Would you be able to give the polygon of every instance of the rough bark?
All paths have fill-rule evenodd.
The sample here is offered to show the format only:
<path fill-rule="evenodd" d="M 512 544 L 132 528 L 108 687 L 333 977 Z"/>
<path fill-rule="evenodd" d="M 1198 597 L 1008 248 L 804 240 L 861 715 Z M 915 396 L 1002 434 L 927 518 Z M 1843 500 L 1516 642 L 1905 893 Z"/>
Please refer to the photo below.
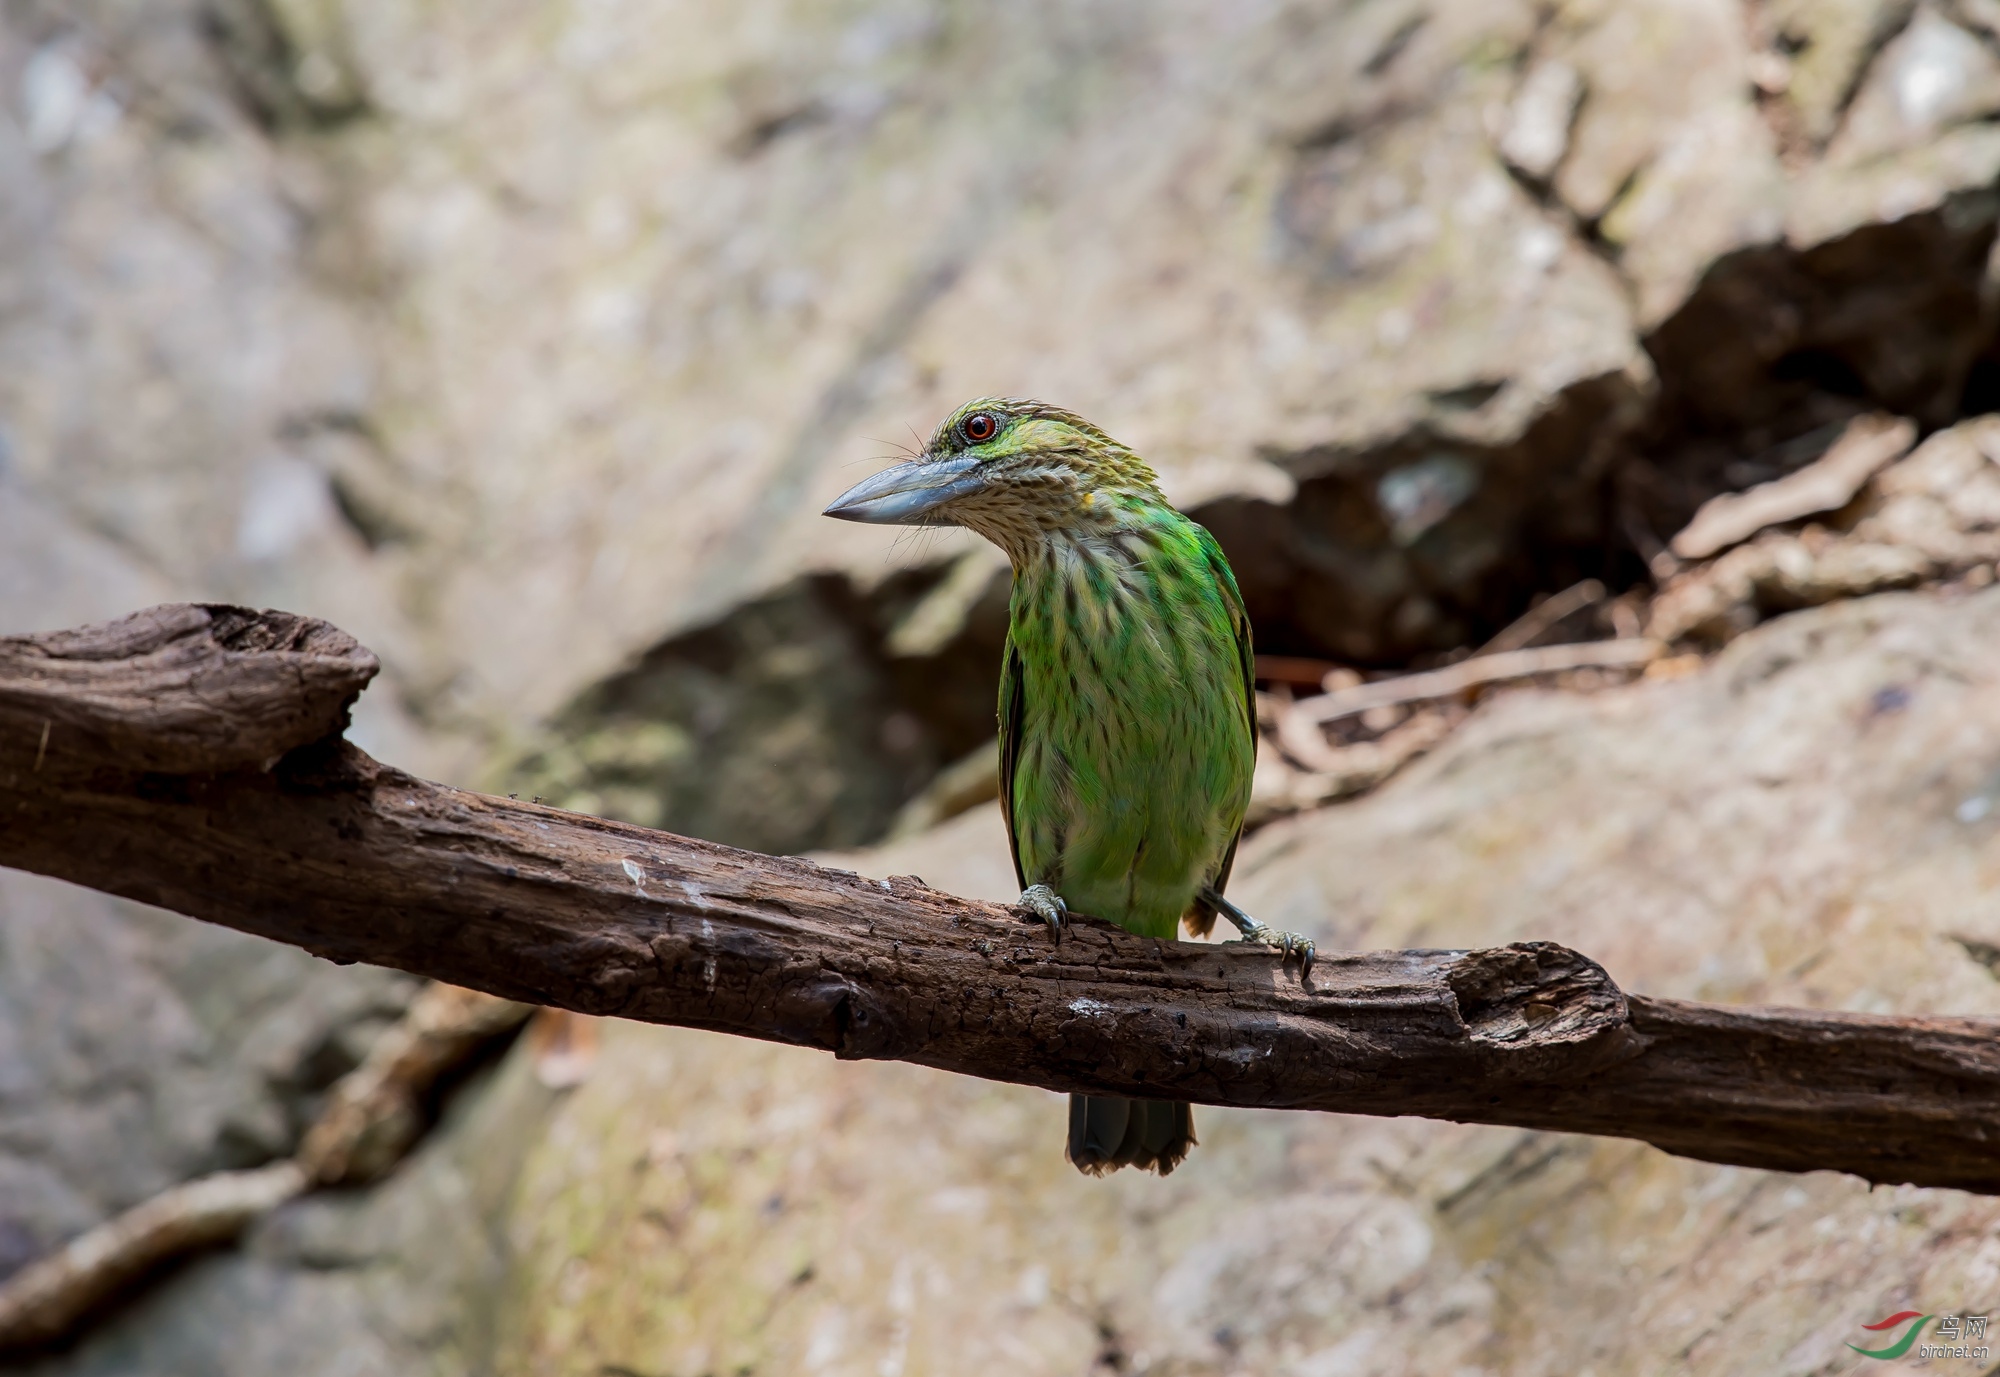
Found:
<path fill-rule="evenodd" d="M 378 962 L 521 1001 L 818 1047 L 847 1058 L 891 1058 L 1053 1089 L 1183 1098 L 1206 1103 L 1440 1118 L 1639 1138 L 1685 1156 L 1777 1169 L 1838 1168 L 1868 1179 L 2000 1191 L 2000 1049 L 1989 1021 L 1709 1007 L 1626 995 L 1588 958 L 1545 942 L 1478 951 L 1323 953 L 1308 983 L 1260 949 L 1147 940 L 1080 918 L 1058 946 L 1019 913 L 938 893 L 911 876 L 882 881 L 426 782 L 378 764 L 336 735 L 345 705 L 375 671 L 373 657 L 334 629 L 283 614 L 169 606 L 84 631 L 0 642 L 0 860 L 352 961 Z"/>

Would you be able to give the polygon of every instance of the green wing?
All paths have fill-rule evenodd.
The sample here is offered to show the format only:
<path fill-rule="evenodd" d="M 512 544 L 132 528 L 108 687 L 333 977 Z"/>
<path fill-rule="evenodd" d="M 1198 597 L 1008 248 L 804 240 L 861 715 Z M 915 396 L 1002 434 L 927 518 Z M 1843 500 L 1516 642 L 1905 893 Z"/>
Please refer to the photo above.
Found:
<path fill-rule="evenodd" d="M 1025 679 L 1021 657 L 1014 643 L 1010 627 L 1004 650 L 998 709 L 999 748 L 999 793 L 1010 850 L 1018 882 L 1024 890 L 1027 886 L 1014 817 L 1014 778 L 1022 740 L 1025 709 Z"/>
<path fill-rule="evenodd" d="M 1240 664 L 1241 703 L 1245 730 L 1251 743 L 1253 766 L 1257 744 L 1255 696 L 1255 667 L 1251 625 L 1232 571 L 1219 545 L 1205 528 L 1196 524 L 1202 551 L 1228 613 Z M 1225 892 L 1244 827 L 1240 819 L 1212 883 L 1212 887 L 1217 894 Z M 1189 926 L 1199 934 L 1205 934 L 1212 925 L 1215 914 L 1199 902 L 1195 908 L 1196 918 Z"/>

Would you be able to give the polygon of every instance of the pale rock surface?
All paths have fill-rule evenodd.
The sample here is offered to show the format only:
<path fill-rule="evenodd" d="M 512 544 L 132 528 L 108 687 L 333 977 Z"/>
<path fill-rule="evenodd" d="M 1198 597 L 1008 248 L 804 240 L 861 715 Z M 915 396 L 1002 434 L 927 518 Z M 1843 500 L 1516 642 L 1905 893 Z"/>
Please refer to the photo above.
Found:
<path fill-rule="evenodd" d="M 67 1353 L 6 1369 L 46 1377 L 400 1377 L 494 1373 L 493 1355 L 508 1260 L 502 1226 L 522 1160 L 555 1099 L 520 1058 L 478 1074 L 451 1104 L 437 1130 L 391 1179 L 368 1191 L 324 1193 L 297 1201 L 255 1227 L 240 1249 L 192 1259 L 95 1327 Z"/>
<path fill-rule="evenodd" d="M 1985 339 L 1979 283 L 1995 216 L 1994 31 L 1981 7 L 1793 0 L 1746 18 L 1723 0 L 1451 5 L 1057 3 L 961 8 L 919 0 L 667 0 L 574 7 L 524 0 L 459 9 L 388 0 L 217 0 L 127 8 L 96 0 L 57 13 L 26 7 L 0 25 L 0 288 L 0 436 L 23 491 L 181 596 L 232 597 L 329 616 L 384 656 L 383 733 L 429 773 L 535 790 L 509 763 L 593 684 L 822 570 L 869 591 L 967 549 L 966 537 L 866 531 L 819 520 L 823 501 L 969 394 L 1037 392 L 1081 409 L 1154 459 L 1176 498 L 1201 508 L 1236 555 L 1268 645 L 1378 664 L 1458 645 L 1606 549 L 1603 479 L 1621 446 L 1764 425 L 1783 441 L 1843 395 L 1770 375 L 1829 353 L 1893 409 L 1942 421 Z M 615 812 L 694 826 L 669 781 L 639 790 L 587 777 L 564 788 Z M 924 722 L 922 750 L 879 787 L 896 794 L 975 743 Z M 871 662 L 894 626 L 867 626 L 846 659 L 891 698 L 898 669 Z M 718 728 L 724 754 L 783 727 L 757 721 Z M 819 815 L 789 845 L 841 841 Z"/>
<path fill-rule="evenodd" d="M 508 1231 L 517 1255 L 499 1353 L 509 1372 L 1045 1372 L 1392 1374 L 1835 1373 L 1865 1368 L 1843 1345 L 1894 1309 L 1989 1314 L 2000 1301 L 2000 1203 L 1947 1191 L 1876 1189 L 1834 1174 L 1791 1176 L 1685 1162 L 1632 1143 L 1427 1123 L 1201 1109 L 1202 1146 L 1172 1178 L 1083 1179 L 1061 1160 L 1063 1103 L 1050 1094 L 680 1032 L 610 1025 L 601 1062 L 530 1150 Z M 1677 997 L 1860 1010 L 2000 1014 L 2000 983 L 1973 953 L 2000 945 L 2000 591 L 1964 598 L 1890 594 L 1788 617 L 1743 637 L 1701 675 L 1581 696 L 1525 691 L 1495 700 L 1443 747 L 1372 796 L 1273 825 L 1246 842 L 1232 893 L 1267 921 L 1315 933 L 1325 946 L 1453 946 L 1552 938 L 1599 957 L 1625 988 Z M 847 862 L 994 899 L 1013 893 L 996 811 L 988 806 L 920 839 Z"/>
<path fill-rule="evenodd" d="M 256 1165 L 289 1154 L 331 1082 L 358 1063 L 374 1037 L 398 1015 L 418 982 L 387 970 L 342 970 L 304 953 L 43 878 L 0 870 L 0 1273 L 9 1272 L 39 1253 L 162 1189 L 210 1171 Z"/>
<path fill-rule="evenodd" d="M 385 657 L 390 688 L 369 711 L 415 767 L 464 771 L 466 754 L 412 728 L 402 700 L 421 691 L 422 658 L 391 571 L 341 515 L 328 458 L 367 444 L 362 417 L 373 403 L 375 363 L 360 310 L 326 286 L 313 260 L 318 239 L 303 206 L 325 177 L 262 131 L 236 103 L 228 71 L 204 32 L 199 6 L 170 2 L 143 7 L 85 4 L 58 15 L 17 6 L 0 15 L 0 389 L 0 624 L 10 631 L 106 618 L 167 597 L 214 599 L 301 608 L 350 628 Z"/>
<path fill-rule="evenodd" d="M 1633 490 L 1664 537 L 1741 464 L 1874 405 L 1945 425 L 1993 334 L 1986 279 L 1999 167 L 1992 0 L 1776 0 L 1744 14 L 1718 0 L 1210 5 L 1124 0 L 987 7 L 895 0 L 426 5 L 404 0 L 82 0 L 0 7 L 0 631 L 79 623 L 167 597 L 232 598 L 329 616 L 384 656 L 354 735 L 398 766 L 532 791 L 527 749 L 583 763 L 542 772 L 605 810 L 787 848 L 858 840 L 991 725 L 992 564 L 933 579 L 967 544 L 820 523 L 820 503 L 969 393 L 1044 392 L 1133 441 L 1231 546 L 1270 646 L 1386 663 L 1452 645 L 1606 548 L 1603 482 L 1635 445 L 1686 491 Z M 286 1242 L 288 1213 L 248 1251 L 182 1272 L 46 1372 L 474 1371 L 713 1361 L 752 1347 L 808 1370 L 950 1370 L 951 1343 L 1007 1344 L 1025 1372 L 1108 1360 L 1164 1371 L 1658 1371 L 1661 1353 L 1708 1371 L 1837 1371 L 1848 1321 L 1903 1303 L 1979 1306 L 1996 1289 L 1983 1203 L 1687 1166 L 1638 1148 L 1425 1126 L 1209 1113 L 1202 1155 L 1169 1182 L 1080 1183 L 1058 1159 L 1060 1106 L 1049 1096 L 626 1028 L 544 1134 L 549 1101 L 476 1088 L 427 1163 L 351 1200 L 368 1246 Z M 1935 934 L 1984 931 L 1998 785 L 1979 713 L 1992 604 L 1886 599 L 1754 632 L 1716 674 L 1591 700 L 1511 699 L 1386 795 L 1274 827 L 1246 853 L 1243 894 L 1269 918 L 1357 942 L 1566 936 L 1645 990 L 1984 1010 L 1987 978 Z M 280 1149 L 315 1081 L 395 1005 L 395 984 L 74 892 L 6 878 L 0 1024 L 22 1047 L 0 1100 L 0 1266 L 171 1178 Z M 987 812 L 869 864 L 996 896 L 1012 885 Z M 625 669 L 631 714 L 543 743 L 544 722 Z M 1826 672 L 1750 675 L 1758 645 Z M 500 1152 L 530 1152 L 518 1209 Z M 817 618 L 825 631 L 801 656 L 785 628 Z M 99 1026 L 83 996 L 142 1017 Z"/>
<path fill-rule="evenodd" d="M 385 655 L 391 687 L 433 727 L 504 745 L 649 647 L 825 568 L 867 585 L 964 548 L 963 537 L 907 540 L 818 521 L 822 502 L 965 395 L 1038 392 L 1077 407 L 1153 457 L 1181 501 L 1249 505 L 1224 532 L 1282 551 L 1263 620 L 1362 660 L 1446 647 L 1518 580 L 1522 540 L 1600 541 L 1586 488 L 1654 396 L 1647 335 L 1684 309 L 1712 263 L 1740 249 L 1805 252 L 1873 222 L 1946 214 L 1959 237 L 1990 236 L 2000 69 L 1978 7 L 1792 1 L 1746 22 L 1726 0 L 1573 0 L 1539 21 L 1532 5 L 1052 4 L 962 9 L 910 0 L 422 7 L 399 0 L 231 0 L 207 30 L 191 0 L 136 11 L 90 3 L 61 20 L 27 9 L 0 29 L 1 256 L 11 308 L 0 331 L 0 427 L 20 480 L 71 522 L 117 541 L 176 592 L 273 602 L 332 617 Z M 1964 371 L 1975 321 L 1925 319 L 1894 406 L 1930 403 Z M 1724 356 L 1738 376 L 1857 324 L 1791 317 L 1774 278 L 1764 344 Z M 1948 268 L 1862 249 L 1860 271 L 1907 277 Z M 437 763 L 477 772 L 474 746 Z"/>
<path fill-rule="evenodd" d="M 1092 416 L 1155 460 L 1182 500 L 1288 496 L 1288 481 L 1426 426 L 1475 449 L 1509 446 L 1569 388 L 1606 378 L 1630 396 L 1647 373 L 1615 275 L 1506 175 L 1481 128 L 1481 108 L 1507 92 L 1506 58 L 1533 30 L 1530 8 L 1377 6 L 1350 16 L 1308 7 L 1103 3 L 957 10 L 913 3 L 629 6 L 568 14 L 531 45 L 532 4 L 422 13 L 386 0 L 343 6 L 356 68 L 384 117 L 346 141 L 359 196 L 336 209 L 405 289 L 384 334 L 384 434 L 401 470 L 380 491 L 419 540 L 436 628 L 463 668 L 453 698 L 478 714 L 545 714 L 642 647 L 822 567 L 861 581 L 962 549 L 963 537 L 912 540 L 820 522 L 824 501 L 969 395 L 1047 395 Z M 522 635 L 554 637 L 524 655 Z"/>

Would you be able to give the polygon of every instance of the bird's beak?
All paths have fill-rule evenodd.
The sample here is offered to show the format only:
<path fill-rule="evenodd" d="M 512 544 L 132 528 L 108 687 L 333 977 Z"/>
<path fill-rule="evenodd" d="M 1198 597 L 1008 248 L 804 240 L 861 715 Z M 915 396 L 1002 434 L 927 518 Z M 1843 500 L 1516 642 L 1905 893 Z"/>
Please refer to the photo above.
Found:
<path fill-rule="evenodd" d="M 925 458 L 899 464 L 876 474 L 850 488 L 825 509 L 823 515 L 864 523 L 923 525 L 952 523 L 939 509 L 984 487 L 979 460 L 966 456 L 943 458 Z"/>

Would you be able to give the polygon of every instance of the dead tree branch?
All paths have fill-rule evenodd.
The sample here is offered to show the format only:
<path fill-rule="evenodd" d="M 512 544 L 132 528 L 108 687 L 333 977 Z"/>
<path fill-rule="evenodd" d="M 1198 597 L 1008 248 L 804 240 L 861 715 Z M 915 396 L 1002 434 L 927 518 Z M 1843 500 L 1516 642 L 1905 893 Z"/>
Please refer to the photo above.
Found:
<path fill-rule="evenodd" d="M 882 881 L 428 783 L 376 763 L 338 737 L 346 706 L 375 672 L 375 659 L 335 628 L 284 614 L 179 605 L 81 631 L 0 641 L 0 860 L 348 960 L 388 965 L 524 1002 L 724 1032 L 1063 1090 L 1183 1098 L 1205 1103 L 1428 1117 L 1637 1138 L 1689 1157 L 1783 1170 L 1841 1169 L 1871 1180 L 2000 1191 L 2000 1045 L 1993 1022 L 1710 1007 L 1625 994 L 1589 959 L 1547 942 L 1476 951 L 1323 952 L 1308 985 L 1258 950 L 1140 938 L 1086 919 L 1057 947 L 1017 911 L 945 896 L 911 877 Z"/>
<path fill-rule="evenodd" d="M 518 1026 L 532 1011 L 524 1005 L 435 982 L 419 993 L 401 1019 L 383 1034 L 360 1066 L 337 1082 L 295 1157 L 250 1170 L 217 1172 L 170 1187 L 73 1238 L 0 1282 L 0 1353 L 60 1340 L 109 1299 L 178 1255 L 231 1242 L 261 1216 L 315 1186 L 361 1182 L 382 1174 L 412 1145 L 421 1127 L 420 1100 L 438 1079 L 466 1061 L 487 1041 Z"/>
<path fill-rule="evenodd" d="M 169 1188 L 75 1238 L 11 1276 L 0 1290 L 0 1352 L 49 1343 L 66 1335 L 87 1314 L 109 1297 L 176 1256 L 233 1241 L 255 1219 L 297 1195 L 306 1185 L 305 1173 L 296 1162 L 288 1160 L 250 1170 L 216 1172 Z"/>
<path fill-rule="evenodd" d="M 1702 560 L 1753 537 L 1763 529 L 1846 506 L 1880 470 L 1909 451 L 1919 435 L 1915 421 L 1876 413 L 1855 417 L 1821 457 L 1784 477 L 1737 492 L 1724 493 L 1709 499 L 1670 544 L 1673 555 L 1685 560 Z"/>
<path fill-rule="evenodd" d="M 1290 709 L 1300 724 L 1321 726 L 1377 708 L 1452 698 L 1476 687 L 1586 668 L 1641 668 L 1664 655 L 1665 646 L 1645 638 L 1571 643 L 1478 655 L 1438 670 L 1415 673 L 1341 688 L 1301 700 Z"/>

